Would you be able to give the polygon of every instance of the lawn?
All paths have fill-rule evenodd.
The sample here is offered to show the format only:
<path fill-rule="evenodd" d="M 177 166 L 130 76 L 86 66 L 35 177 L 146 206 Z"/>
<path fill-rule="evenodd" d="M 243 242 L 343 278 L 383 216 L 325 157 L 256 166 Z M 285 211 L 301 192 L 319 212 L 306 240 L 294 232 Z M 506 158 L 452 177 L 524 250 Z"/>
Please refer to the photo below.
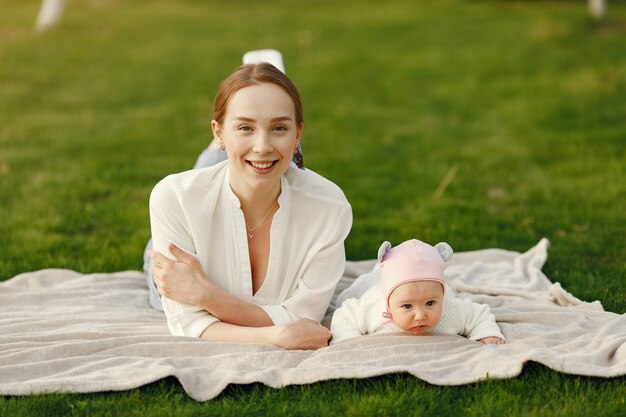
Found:
<path fill-rule="evenodd" d="M 552 242 L 545 274 L 584 301 L 601 300 L 607 311 L 626 313 L 626 2 L 611 0 L 605 21 L 591 21 L 583 1 L 340 1 L 320 0 L 244 1 L 133 1 L 69 0 L 62 24 L 41 36 L 32 31 L 39 1 L 0 1 L 0 281 L 29 270 L 57 267 L 87 272 L 140 269 L 142 249 L 150 235 L 147 202 L 151 187 L 166 174 L 189 169 L 210 138 L 209 117 L 213 95 L 219 82 L 240 63 L 243 51 L 271 47 L 283 52 L 288 73 L 304 97 L 306 127 L 303 142 L 306 165 L 341 186 L 353 206 L 354 225 L 346 243 L 348 260 L 373 258 L 381 241 L 396 243 L 415 236 L 430 243 L 446 239 L 458 252 L 493 247 L 524 251 L 546 236 Z M 326 382 L 277 390 L 258 385 L 232 386 L 211 402 L 198 403 L 188 398 L 174 378 L 126 392 L 0 398 L 0 416 L 213 415 L 460 415 L 555 416 L 622 415 L 626 405 L 626 377 L 609 380 L 563 375 L 531 363 L 519 378 L 454 387 L 435 387 L 407 375 Z"/>

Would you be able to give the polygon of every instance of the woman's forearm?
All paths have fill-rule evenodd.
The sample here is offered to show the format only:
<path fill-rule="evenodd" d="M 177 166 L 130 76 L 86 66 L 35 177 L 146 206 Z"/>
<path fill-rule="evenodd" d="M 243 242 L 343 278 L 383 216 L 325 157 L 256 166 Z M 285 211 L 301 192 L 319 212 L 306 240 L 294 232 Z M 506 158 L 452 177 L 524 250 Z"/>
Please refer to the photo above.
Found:
<path fill-rule="evenodd" d="M 154 281 L 159 291 L 163 296 L 183 304 L 192 305 L 205 310 L 222 321 L 240 326 L 255 327 L 270 326 L 274 324 L 272 320 L 264 309 L 252 303 L 248 303 L 223 290 L 207 279 L 206 274 L 197 258 L 171 243 L 167 248 L 175 260 L 170 259 L 155 251 L 148 252 L 153 264 Z"/>
<path fill-rule="evenodd" d="M 255 328 L 275 325 L 264 309 L 255 304 L 246 302 L 236 297 L 214 285 L 210 284 L 206 293 L 200 302 L 199 306 L 218 318 L 223 322 L 232 324 L 238 326 L 253 327 Z"/>
<path fill-rule="evenodd" d="M 275 338 L 276 326 L 258 327 L 245 327 L 223 322 L 216 322 L 205 329 L 200 338 L 205 340 L 217 342 L 244 343 L 255 343 L 268 344 L 278 346 Z"/>
<path fill-rule="evenodd" d="M 201 339 L 218 342 L 243 343 L 260 343 L 273 345 L 285 349 L 315 350 L 327 346 L 331 335 L 330 331 L 313 320 L 306 319 L 302 319 L 295 322 L 285 325 L 258 327 L 251 327 L 239 326 L 228 323 L 221 322 L 217 322 L 207 327 L 201 335 Z"/>

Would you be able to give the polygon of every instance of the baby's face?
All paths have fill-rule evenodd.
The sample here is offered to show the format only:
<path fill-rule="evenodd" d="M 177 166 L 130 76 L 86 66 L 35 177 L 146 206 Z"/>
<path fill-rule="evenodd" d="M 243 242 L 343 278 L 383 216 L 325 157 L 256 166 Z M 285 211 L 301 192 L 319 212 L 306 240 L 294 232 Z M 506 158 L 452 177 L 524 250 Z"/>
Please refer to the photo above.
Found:
<path fill-rule="evenodd" d="M 422 334 L 432 327 L 437 324 L 441 317 L 443 307 L 444 295 L 443 287 L 440 283 L 432 281 L 418 281 L 401 284 L 393 290 L 389 297 L 389 310 L 393 318 L 394 323 L 401 329 L 416 334 Z"/>

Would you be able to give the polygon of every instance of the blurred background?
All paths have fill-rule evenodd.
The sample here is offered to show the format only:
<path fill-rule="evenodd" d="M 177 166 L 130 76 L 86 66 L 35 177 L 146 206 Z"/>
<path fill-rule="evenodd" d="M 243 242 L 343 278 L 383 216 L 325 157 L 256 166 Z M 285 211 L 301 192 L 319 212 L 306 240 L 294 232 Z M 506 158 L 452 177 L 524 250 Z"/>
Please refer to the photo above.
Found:
<path fill-rule="evenodd" d="M 240 64 L 247 50 L 273 48 L 282 52 L 287 73 L 301 90 L 305 107 L 304 157 L 307 166 L 341 186 L 354 208 L 354 226 L 346 243 L 348 260 L 371 259 L 383 239 L 395 244 L 414 236 L 432 243 L 446 239 L 458 252 L 493 247 L 524 251 L 546 236 L 552 241 L 547 276 L 586 301 L 601 299 L 607 309 L 624 313 L 626 256 L 626 1 L 609 1 L 602 19 L 590 15 L 588 1 L 492 1 L 452 0 L 426 1 L 234 0 L 230 1 L 68 0 L 57 24 L 39 32 L 35 26 L 42 2 L 33 0 L 0 0 L 0 280 L 40 268 L 61 267 L 86 272 L 140 269 L 142 250 L 149 236 L 148 199 L 152 186 L 167 174 L 187 170 L 212 138 L 209 124 L 212 101 L 219 82 Z"/>

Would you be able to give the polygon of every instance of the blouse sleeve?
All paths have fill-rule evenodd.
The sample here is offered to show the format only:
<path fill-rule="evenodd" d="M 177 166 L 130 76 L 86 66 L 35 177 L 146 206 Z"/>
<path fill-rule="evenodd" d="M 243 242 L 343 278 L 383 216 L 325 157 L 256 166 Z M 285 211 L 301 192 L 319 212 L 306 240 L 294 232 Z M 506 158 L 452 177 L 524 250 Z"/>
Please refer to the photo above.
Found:
<path fill-rule="evenodd" d="M 351 207 L 346 203 L 337 217 L 336 222 L 325 245 L 315 253 L 306 266 L 293 294 L 282 303 L 275 305 L 265 305 L 261 306 L 270 317 L 275 325 L 286 324 L 302 318 L 308 318 L 318 321 L 322 320 L 329 305 L 337 284 L 344 273 L 345 265 L 345 253 L 344 242 L 352 226 L 352 214 Z"/>
<path fill-rule="evenodd" d="M 153 242 L 153 249 L 168 257 L 173 259 L 168 250 L 168 245 L 172 243 L 193 256 L 196 252 L 188 222 L 180 203 L 179 196 L 174 187 L 166 179 L 158 183 L 154 188 L 150 197 L 150 212 L 151 230 Z M 211 315 L 207 311 L 195 306 L 180 303 L 162 296 L 162 301 L 167 320 L 168 327 L 172 335 L 194 337 L 198 338 L 208 326 L 220 320 Z"/>

